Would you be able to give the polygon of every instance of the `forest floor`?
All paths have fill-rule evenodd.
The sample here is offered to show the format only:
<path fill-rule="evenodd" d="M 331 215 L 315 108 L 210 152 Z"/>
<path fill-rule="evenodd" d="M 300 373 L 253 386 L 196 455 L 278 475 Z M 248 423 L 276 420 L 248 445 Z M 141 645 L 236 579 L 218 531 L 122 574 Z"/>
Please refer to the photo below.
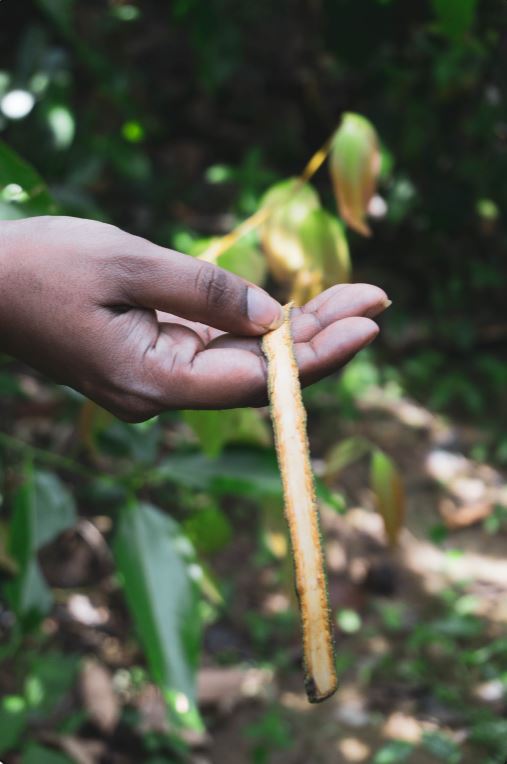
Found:
<path fill-rule="evenodd" d="M 402 472 L 407 496 L 407 519 L 397 548 L 390 551 L 368 487 L 368 459 L 360 459 L 335 478 L 335 487 L 346 495 L 348 511 L 343 515 L 323 506 L 322 526 L 328 563 L 331 610 L 338 624 L 336 647 L 341 679 L 337 695 L 318 706 L 309 705 L 304 694 L 298 624 L 290 610 L 291 594 L 279 565 L 259 555 L 255 522 L 231 499 L 230 514 L 236 529 L 234 543 L 210 561 L 219 580 L 235 582 L 231 608 L 206 629 L 198 692 L 208 731 L 188 741 L 193 764 L 264 764 L 286 764 L 370 762 L 378 764 L 450 762 L 502 764 L 507 666 L 497 667 L 507 654 L 507 570 L 503 506 L 507 505 L 507 479 L 494 468 L 466 457 L 482 433 L 438 416 L 405 398 L 391 399 L 382 389 L 372 388 L 361 402 L 361 419 L 347 424 L 323 407 L 310 411 L 310 432 L 317 473 L 322 465 L 322 457 L 340 436 L 361 435 L 390 454 Z M 63 750 L 80 764 L 128 764 L 142 759 L 141 740 L 167 731 L 163 702 L 156 688 L 145 680 L 133 687 L 124 670 L 143 661 L 135 644 L 129 637 L 128 617 L 114 579 L 101 521 L 83 518 L 77 530 L 65 533 L 42 558 L 44 572 L 56 591 L 57 607 L 43 625 L 49 640 L 46 649 L 88 656 L 76 681 L 48 719 L 33 731 L 34 739 Z M 84 718 L 68 734 L 54 733 L 59 721 L 84 709 Z M 13 674 L 5 664 L 0 677 L 3 692 L 12 691 Z M 28 437 L 38 416 L 18 420 L 21 436 Z M 136 709 L 136 722 L 127 723 L 126 709 Z"/>

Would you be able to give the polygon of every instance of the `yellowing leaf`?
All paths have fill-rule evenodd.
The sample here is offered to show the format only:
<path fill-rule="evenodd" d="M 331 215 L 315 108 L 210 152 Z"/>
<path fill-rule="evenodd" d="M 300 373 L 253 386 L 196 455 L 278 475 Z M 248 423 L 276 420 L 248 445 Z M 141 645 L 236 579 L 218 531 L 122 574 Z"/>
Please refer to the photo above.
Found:
<path fill-rule="evenodd" d="M 367 236 L 371 233 L 365 219 L 369 202 L 374 194 L 380 169 L 380 155 L 377 134 L 370 122 L 358 114 L 348 113 L 343 116 L 342 122 L 335 134 L 330 155 L 330 170 L 339 209 L 341 216 L 348 225 L 360 234 Z"/>
<path fill-rule="evenodd" d="M 377 501 L 378 510 L 382 518 L 389 543 L 393 546 L 397 543 L 399 534 L 404 522 L 405 514 L 405 492 L 401 477 L 397 468 L 391 459 L 379 449 L 372 454 L 371 471 L 371 486 Z"/>
<path fill-rule="evenodd" d="M 219 266 L 236 274 L 247 280 L 260 286 L 264 284 L 267 273 L 267 265 L 266 258 L 259 248 L 249 241 L 240 240 L 221 253 L 223 238 L 219 237 L 214 237 L 209 239 L 202 239 L 194 243 L 189 254 L 214 262 Z"/>
<path fill-rule="evenodd" d="M 260 232 L 262 244 L 267 257 L 269 267 L 275 279 L 282 283 L 291 282 L 295 275 L 305 266 L 305 257 L 300 235 L 300 228 L 307 215 L 320 207 L 319 197 L 311 185 L 307 184 L 300 187 L 297 179 L 294 178 L 275 184 L 265 195 L 262 201 L 261 209 L 272 208 L 272 212 L 262 226 Z"/>

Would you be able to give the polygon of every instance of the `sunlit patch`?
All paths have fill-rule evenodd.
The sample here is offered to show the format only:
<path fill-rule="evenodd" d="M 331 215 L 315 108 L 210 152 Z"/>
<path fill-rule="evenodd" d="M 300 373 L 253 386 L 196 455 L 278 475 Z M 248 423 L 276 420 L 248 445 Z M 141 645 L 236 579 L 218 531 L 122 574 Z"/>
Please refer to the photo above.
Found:
<path fill-rule="evenodd" d="M 54 144 L 57 149 L 63 149 L 67 148 L 72 144 L 75 133 L 75 120 L 73 115 L 66 106 L 57 105 L 50 108 L 47 115 L 47 121 L 53 137 Z"/>
<path fill-rule="evenodd" d="M 370 755 L 371 751 L 370 747 L 357 738 L 348 737 L 341 740 L 337 743 L 338 750 L 347 762 L 365 762 Z"/>
<path fill-rule="evenodd" d="M 139 122 L 131 120 L 125 123 L 122 127 L 122 134 L 125 139 L 129 142 L 133 143 L 137 143 L 141 142 L 144 138 L 145 134 L 143 126 Z"/>
<path fill-rule="evenodd" d="M 31 92 L 24 90 L 18 89 L 11 91 L 4 95 L 0 102 L 0 109 L 4 115 L 10 119 L 17 120 L 25 118 L 32 110 L 35 104 L 35 98 Z"/>
<path fill-rule="evenodd" d="M 185 714 L 189 712 L 190 708 L 190 703 L 188 697 L 184 693 L 178 692 L 180 693 L 176 693 L 174 700 L 174 706 L 176 711 L 181 714 Z"/>
<path fill-rule="evenodd" d="M 139 18 L 141 13 L 139 8 L 132 4 L 122 4 L 114 7 L 113 12 L 114 16 L 122 21 L 133 21 Z"/>
<path fill-rule="evenodd" d="M 200 581 L 203 577 L 203 570 L 197 563 L 193 563 L 188 566 L 188 574 L 190 578 L 194 581 Z"/>
<path fill-rule="evenodd" d="M 370 199 L 367 210 L 369 215 L 374 218 L 379 219 L 384 218 L 388 211 L 388 206 L 384 198 L 377 194 Z"/>
<path fill-rule="evenodd" d="M 474 695 L 480 700 L 487 703 L 496 703 L 502 701 L 505 695 L 505 687 L 502 681 L 498 679 L 492 679 L 494 680 L 487 681 L 477 685 L 474 690 Z"/>
<path fill-rule="evenodd" d="M 1 199 L 7 202 L 17 202 L 21 203 L 26 201 L 30 198 L 28 194 L 18 183 L 11 183 L 4 187 L 0 194 Z"/>
<path fill-rule="evenodd" d="M 85 625 L 93 627 L 101 625 L 107 622 L 109 615 L 106 608 L 102 607 L 95 607 L 87 595 L 75 593 L 70 596 L 67 605 L 69 613 L 74 620 Z"/>
<path fill-rule="evenodd" d="M 20 696 L 8 696 L 3 699 L 2 706 L 7 712 L 11 714 L 15 714 L 22 713 L 26 707 L 26 703 L 24 699 Z"/>

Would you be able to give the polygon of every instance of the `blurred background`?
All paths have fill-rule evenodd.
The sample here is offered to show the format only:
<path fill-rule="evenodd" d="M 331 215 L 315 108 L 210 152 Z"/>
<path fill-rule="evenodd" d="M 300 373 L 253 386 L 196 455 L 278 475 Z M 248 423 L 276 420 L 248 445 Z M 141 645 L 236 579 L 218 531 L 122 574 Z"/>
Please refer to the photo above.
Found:
<path fill-rule="evenodd" d="M 330 762 L 503 764 L 507 757 L 507 563 L 504 556 L 507 527 L 507 322 L 505 315 L 507 210 L 506 6 L 494 0 L 322 0 L 238 1 L 5 0 L 0 5 L 0 219 L 58 212 L 106 221 L 193 255 L 259 209 L 264 193 L 276 182 L 296 176 L 349 111 L 361 113 L 374 125 L 381 143 L 382 172 L 370 210 L 371 238 L 346 230 L 353 279 L 384 287 L 394 304 L 381 320 L 381 337 L 342 372 L 304 392 L 329 572 L 329 592 L 341 683 L 336 696 L 318 707 L 307 704 L 302 682 L 300 638 L 278 475 L 266 412 L 171 413 L 140 425 L 128 425 L 7 357 L 0 357 L 0 754 L 5 764 L 163 764 L 167 762 L 289 764 Z M 237 255 L 276 294 L 284 290 L 265 272 L 255 232 Z M 325 166 L 311 179 L 324 208 L 337 214 L 329 173 Z"/>

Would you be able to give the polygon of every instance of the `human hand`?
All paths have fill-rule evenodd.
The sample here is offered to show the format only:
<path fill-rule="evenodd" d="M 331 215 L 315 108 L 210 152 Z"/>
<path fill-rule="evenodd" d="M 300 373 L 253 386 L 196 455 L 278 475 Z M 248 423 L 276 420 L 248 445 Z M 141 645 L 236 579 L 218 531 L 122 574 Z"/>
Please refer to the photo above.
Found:
<path fill-rule="evenodd" d="M 61 384 L 71 386 L 126 421 L 143 421 L 166 409 L 205 408 L 230 408 L 267 403 L 266 366 L 258 337 L 281 322 L 281 306 L 263 290 L 216 266 L 161 247 L 106 224 L 67 217 L 45 217 L 0 223 L 0 350 L 25 361 Z M 305 386 L 338 369 L 378 334 L 378 327 L 371 319 L 389 305 L 385 293 L 377 287 L 360 284 L 334 286 L 292 313 L 292 328 L 301 380 Z"/>

